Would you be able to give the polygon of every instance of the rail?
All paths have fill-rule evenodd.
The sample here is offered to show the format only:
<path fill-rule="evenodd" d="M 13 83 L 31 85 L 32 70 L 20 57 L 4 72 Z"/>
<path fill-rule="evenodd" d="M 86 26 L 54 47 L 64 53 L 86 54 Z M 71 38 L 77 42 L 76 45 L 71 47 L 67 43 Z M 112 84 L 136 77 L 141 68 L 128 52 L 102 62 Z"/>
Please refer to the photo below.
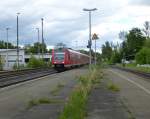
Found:
<path fill-rule="evenodd" d="M 51 68 L 40 68 L 42 69 L 38 68 L 40 69 L 31 69 L 25 70 L 15 71 L 1 72 L 0 75 L 0 88 L 1 88 L 15 84 L 23 82 L 32 80 L 38 78 L 49 75 L 56 73 L 58 72 Z"/>
<path fill-rule="evenodd" d="M 137 75 L 145 78 L 150 79 L 150 73 L 142 72 L 143 71 L 134 70 L 129 68 L 125 68 L 117 66 L 114 66 L 114 65 L 110 67 L 114 68 L 119 69 L 124 71 L 133 73 Z"/>

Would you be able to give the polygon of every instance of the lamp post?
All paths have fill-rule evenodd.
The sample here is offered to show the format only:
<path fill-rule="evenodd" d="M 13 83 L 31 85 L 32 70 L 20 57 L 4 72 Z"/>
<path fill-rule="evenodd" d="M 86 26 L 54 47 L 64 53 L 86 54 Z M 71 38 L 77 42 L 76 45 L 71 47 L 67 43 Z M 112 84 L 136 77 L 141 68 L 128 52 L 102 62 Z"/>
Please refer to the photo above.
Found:
<path fill-rule="evenodd" d="M 38 42 L 38 54 L 40 59 L 40 45 L 39 47 L 40 43 L 40 39 L 39 32 L 39 28 L 36 28 L 37 30 Z"/>
<path fill-rule="evenodd" d="M 90 60 L 89 62 L 91 66 L 92 63 L 91 56 L 91 48 L 92 44 L 91 35 L 91 13 L 92 11 L 96 11 L 97 9 L 98 8 L 88 9 L 84 8 L 83 11 L 85 11 L 89 12 L 89 37 L 88 46 L 89 50 Z"/>
<path fill-rule="evenodd" d="M 7 68 L 9 67 L 8 60 L 8 32 L 10 28 L 6 28 L 6 32 L 7 42 L 7 56 L 6 56 Z"/>
<path fill-rule="evenodd" d="M 42 17 L 41 19 L 42 31 L 42 60 L 44 57 L 44 43 L 43 30 L 43 23 L 44 19 Z"/>
<path fill-rule="evenodd" d="M 19 18 L 18 18 L 20 13 L 17 13 L 17 69 L 19 69 L 19 24 L 18 21 L 19 23 Z"/>

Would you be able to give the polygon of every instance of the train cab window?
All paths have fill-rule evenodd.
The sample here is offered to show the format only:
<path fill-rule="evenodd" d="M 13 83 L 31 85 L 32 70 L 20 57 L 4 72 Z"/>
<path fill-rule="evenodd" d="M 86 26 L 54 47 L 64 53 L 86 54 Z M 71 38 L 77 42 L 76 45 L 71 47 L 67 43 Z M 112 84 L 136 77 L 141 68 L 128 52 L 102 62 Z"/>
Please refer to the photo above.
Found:
<path fill-rule="evenodd" d="M 57 60 L 64 60 L 64 53 L 57 53 L 54 55 L 54 59 Z"/>

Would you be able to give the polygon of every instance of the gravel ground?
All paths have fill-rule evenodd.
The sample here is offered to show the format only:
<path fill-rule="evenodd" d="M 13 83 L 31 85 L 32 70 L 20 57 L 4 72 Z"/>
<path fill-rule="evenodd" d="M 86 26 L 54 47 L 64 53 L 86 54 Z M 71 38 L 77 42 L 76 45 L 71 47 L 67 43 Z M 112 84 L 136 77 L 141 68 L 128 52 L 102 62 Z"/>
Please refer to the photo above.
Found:
<path fill-rule="evenodd" d="M 64 103 L 67 99 L 68 96 L 76 83 L 75 77 L 84 74 L 88 73 L 86 68 L 79 68 L 81 69 L 76 69 L 68 71 L 61 73 L 55 74 L 34 80 L 11 86 L 1 89 L 0 90 L 0 119 L 57 119 L 58 116 L 60 112 L 63 108 Z M 61 102 L 49 104 L 42 104 L 28 108 L 29 101 L 38 99 L 42 98 L 46 98 L 44 97 L 49 98 L 54 100 L 57 99 L 61 100 Z M 63 84 L 64 86 L 61 90 L 56 93 L 58 94 L 53 95 L 52 92 L 56 89 L 59 84 Z"/>

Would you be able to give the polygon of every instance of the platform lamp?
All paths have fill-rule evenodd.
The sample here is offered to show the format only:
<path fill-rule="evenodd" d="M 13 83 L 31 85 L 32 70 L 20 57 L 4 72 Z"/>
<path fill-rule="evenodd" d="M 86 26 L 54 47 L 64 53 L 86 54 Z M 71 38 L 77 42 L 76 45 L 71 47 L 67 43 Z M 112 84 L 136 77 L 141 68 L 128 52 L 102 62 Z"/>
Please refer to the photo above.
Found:
<path fill-rule="evenodd" d="M 7 47 L 6 45 L 7 49 L 7 54 L 6 58 L 7 64 L 7 69 L 9 67 L 8 60 L 8 37 L 10 28 L 6 28 L 6 33 L 7 43 Z"/>
<path fill-rule="evenodd" d="M 90 61 L 89 60 L 90 66 L 92 64 L 91 55 L 91 48 L 92 44 L 91 35 L 91 13 L 92 11 L 96 11 L 97 9 L 98 8 L 88 9 L 84 8 L 83 11 L 85 11 L 89 12 L 89 37 L 88 46 L 87 46 L 89 49 Z"/>
<path fill-rule="evenodd" d="M 38 55 L 40 59 L 40 39 L 39 32 L 39 28 L 36 28 L 37 32 L 38 44 Z"/>
<path fill-rule="evenodd" d="M 19 69 L 19 17 L 20 13 L 17 13 L 17 69 Z"/>

